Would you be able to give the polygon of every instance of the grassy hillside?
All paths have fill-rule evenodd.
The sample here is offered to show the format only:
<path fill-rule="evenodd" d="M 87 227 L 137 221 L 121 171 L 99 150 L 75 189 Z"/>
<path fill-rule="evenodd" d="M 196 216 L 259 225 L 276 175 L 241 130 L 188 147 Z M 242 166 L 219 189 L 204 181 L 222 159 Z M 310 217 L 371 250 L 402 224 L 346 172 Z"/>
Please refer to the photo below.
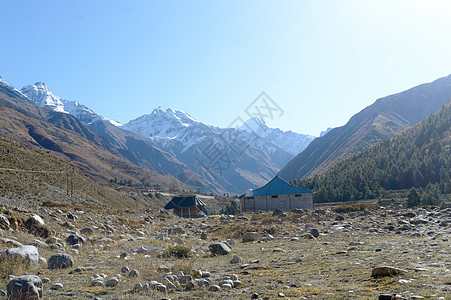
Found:
<path fill-rule="evenodd" d="M 416 188 L 424 191 L 421 204 L 436 204 L 448 198 L 451 193 L 451 101 L 437 112 L 414 127 L 391 139 L 385 141 L 352 158 L 338 164 L 323 175 L 318 175 L 306 180 L 295 180 L 296 185 L 316 191 L 315 198 L 317 202 L 343 201 L 378 198 L 388 190 L 394 190 Z"/>
<path fill-rule="evenodd" d="M 98 183 L 67 162 L 47 152 L 24 146 L 19 143 L 2 137 L 0 141 L 0 195 L 5 203 L 9 201 L 15 204 L 39 205 L 46 201 L 74 205 L 81 205 L 87 207 L 122 209 L 131 209 L 151 205 L 152 200 L 134 199 L 123 193 L 109 186 Z"/>

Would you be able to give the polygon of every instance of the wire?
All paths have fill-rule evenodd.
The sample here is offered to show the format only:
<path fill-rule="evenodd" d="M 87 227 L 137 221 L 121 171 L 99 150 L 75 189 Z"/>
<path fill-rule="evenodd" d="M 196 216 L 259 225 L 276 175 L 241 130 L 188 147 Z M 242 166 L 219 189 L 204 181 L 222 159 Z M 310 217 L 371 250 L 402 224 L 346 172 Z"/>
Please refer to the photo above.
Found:
<path fill-rule="evenodd" d="M 42 171 L 36 170 L 32 170 L 14 169 L 4 168 L 0 168 L 0 170 L 13 171 L 23 172 L 34 173 L 65 173 L 68 171 L 50 171 L 40 170 Z"/>

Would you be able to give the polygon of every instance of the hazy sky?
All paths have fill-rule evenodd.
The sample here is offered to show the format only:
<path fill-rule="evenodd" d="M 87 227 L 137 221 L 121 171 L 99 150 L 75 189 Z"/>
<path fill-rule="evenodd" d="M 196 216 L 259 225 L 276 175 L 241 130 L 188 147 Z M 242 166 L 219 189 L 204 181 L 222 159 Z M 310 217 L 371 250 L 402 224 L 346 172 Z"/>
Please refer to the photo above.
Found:
<path fill-rule="evenodd" d="M 246 118 L 245 110 L 261 92 L 265 92 L 284 111 L 267 120 L 269 126 L 314 135 L 327 128 L 344 125 L 350 117 L 379 98 L 451 74 L 451 1 L 415 0 L 297 1 L 244 1 L 188 1 L 150 0 L 116 1 L 23 1 L 2 1 L 1 10 L 0 76 L 17 88 L 40 81 L 45 82 L 56 95 L 87 105 L 97 113 L 124 123 L 161 106 L 182 109 L 205 124 L 226 127 L 237 117 Z"/>

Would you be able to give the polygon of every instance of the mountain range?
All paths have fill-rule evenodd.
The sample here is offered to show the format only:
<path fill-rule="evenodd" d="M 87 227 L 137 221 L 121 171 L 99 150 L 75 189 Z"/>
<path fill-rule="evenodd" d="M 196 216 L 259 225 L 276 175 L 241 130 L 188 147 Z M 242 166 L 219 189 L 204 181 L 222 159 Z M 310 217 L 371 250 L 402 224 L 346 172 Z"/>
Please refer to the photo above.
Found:
<path fill-rule="evenodd" d="M 149 138 L 158 147 L 167 151 L 182 161 L 192 170 L 203 177 L 206 182 L 210 182 L 212 186 L 220 184 L 226 192 L 239 193 L 249 187 L 253 188 L 263 185 L 273 177 L 295 154 L 304 149 L 314 137 L 295 133 L 290 131 L 286 132 L 268 127 L 261 118 L 255 117 L 242 124 L 239 128 L 220 128 L 203 124 L 186 113 L 180 110 L 168 109 L 164 110 L 160 108 L 155 109 L 151 114 L 144 115 L 123 125 L 121 128 L 128 130 Z M 217 193 L 222 191 L 216 188 Z"/>
<path fill-rule="evenodd" d="M 104 182 L 113 179 L 123 181 L 153 185 L 168 189 L 190 190 L 189 187 L 172 177 L 163 175 L 156 171 L 156 166 L 152 169 L 139 166 L 126 157 L 134 155 L 131 150 L 126 148 L 126 142 L 134 138 L 138 141 L 141 137 L 129 132 L 123 131 L 128 134 L 116 135 L 110 139 L 96 133 L 93 129 L 95 123 L 98 128 L 103 127 L 105 135 L 114 131 L 116 127 L 105 121 L 99 120 L 88 126 L 87 124 L 67 113 L 56 112 L 52 109 L 35 105 L 22 92 L 17 90 L 0 78 L 0 136 L 17 141 L 24 145 L 45 150 L 72 163 L 80 170 L 91 177 Z M 172 166 L 183 167 L 182 164 L 149 143 L 145 144 L 146 150 L 154 150 L 155 157 L 162 156 L 161 167 L 168 168 Z"/>
<path fill-rule="evenodd" d="M 156 108 L 151 114 L 142 116 L 123 125 L 102 116 L 75 101 L 63 99 L 57 96 L 42 81 L 33 85 L 29 85 L 16 92 L 38 106 L 49 108 L 59 113 L 74 116 L 101 139 L 106 150 L 139 166 L 173 177 L 190 186 L 205 192 L 238 194 L 248 188 L 255 188 L 264 184 L 274 176 L 296 154 L 304 149 L 315 137 L 292 132 L 270 128 L 259 118 L 250 119 L 239 128 L 220 128 L 203 124 L 181 110 Z"/>
<path fill-rule="evenodd" d="M 310 136 L 268 127 L 262 118 L 255 117 L 234 128 L 220 128 L 204 124 L 181 110 L 156 108 L 153 112 L 134 119 L 123 125 L 100 115 L 75 101 L 63 99 L 53 94 L 45 84 L 40 82 L 17 90 L 0 78 L 0 107 L 4 112 L 0 118 L 2 125 L 1 134 L 29 145 L 42 147 L 75 163 L 83 172 L 101 180 L 122 179 L 139 183 L 150 182 L 167 188 L 188 189 L 193 188 L 206 192 L 220 194 L 225 193 L 240 194 L 246 189 L 263 185 L 277 174 L 286 180 L 303 179 L 326 172 L 338 163 L 404 131 L 418 123 L 436 111 L 451 99 L 451 75 L 430 83 L 421 85 L 400 93 L 382 98 L 355 115 L 342 127 L 328 129 L 317 138 Z"/>

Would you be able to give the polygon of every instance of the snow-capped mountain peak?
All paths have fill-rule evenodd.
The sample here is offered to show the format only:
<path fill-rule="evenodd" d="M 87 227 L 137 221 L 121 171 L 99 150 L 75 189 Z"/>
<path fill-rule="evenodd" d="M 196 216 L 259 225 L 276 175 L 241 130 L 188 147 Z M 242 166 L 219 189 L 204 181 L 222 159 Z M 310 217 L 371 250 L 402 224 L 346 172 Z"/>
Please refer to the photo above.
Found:
<path fill-rule="evenodd" d="M 43 106 L 50 107 L 56 111 L 61 112 L 68 113 L 64 108 L 65 104 L 60 97 L 56 96 L 50 91 L 45 83 L 41 82 L 38 82 L 33 85 L 29 85 L 22 88 L 21 91 L 24 94 L 33 102 L 38 105 Z"/>
<path fill-rule="evenodd" d="M 160 107 L 154 109 L 151 114 L 147 114 L 130 121 L 122 126 L 122 128 L 150 138 L 176 138 L 184 129 L 194 125 L 201 124 L 201 123 L 183 111 L 169 108 L 165 110 Z"/>
<path fill-rule="evenodd" d="M 44 82 L 38 82 L 33 85 L 28 85 L 22 88 L 21 91 L 30 101 L 40 106 L 47 107 L 52 109 L 58 112 L 70 114 L 74 116 L 80 120 L 86 123 L 90 124 L 96 121 L 101 120 L 107 121 L 113 124 L 113 125 L 120 126 L 118 122 L 108 119 L 102 116 L 97 114 L 89 108 L 75 101 L 63 99 L 55 95 L 48 87 Z"/>
<path fill-rule="evenodd" d="M 257 116 L 255 116 L 248 120 L 241 126 L 240 125 L 239 130 L 244 131 L 255 134 L 266 140 L 274 145 L 276 145 L 285 151 L 293 155 L 296 155 L 306 148 L 309 143 L 315 138 L 309 135 L 300 134 L 290 131 L 283 131 L 277 128 L 272 128 L 268 127 L 264 120 Z"/>

